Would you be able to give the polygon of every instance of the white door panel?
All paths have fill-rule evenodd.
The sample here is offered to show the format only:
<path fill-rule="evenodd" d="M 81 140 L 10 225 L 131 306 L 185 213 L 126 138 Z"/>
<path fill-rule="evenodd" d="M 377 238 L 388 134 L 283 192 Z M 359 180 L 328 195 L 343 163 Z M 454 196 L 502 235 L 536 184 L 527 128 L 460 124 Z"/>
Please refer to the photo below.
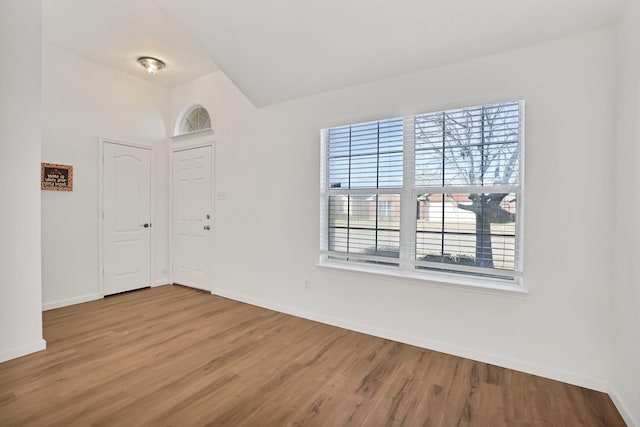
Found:
<path fill-rule="evenodd" d="M 103 196 L 104 210 L 104 294 L 106 295 L 150 286 L 151 279 L 150 274 L 151 245 L 150 234 L 150 185 L 151 181 L 150 150 L 118 144 L 104 143 Z"/>
<path fill-rule="evenodd" d="M 211 228 L 213 223 L 212 200 L 212 147 L 208 146 L 174 152 L 172 164 L 173 200 L 172 218 L 173 234 L 172 242 L 173 276 L 173 282 L 184 285 L 206 290 L 211 290 L 212 237 Z"/>

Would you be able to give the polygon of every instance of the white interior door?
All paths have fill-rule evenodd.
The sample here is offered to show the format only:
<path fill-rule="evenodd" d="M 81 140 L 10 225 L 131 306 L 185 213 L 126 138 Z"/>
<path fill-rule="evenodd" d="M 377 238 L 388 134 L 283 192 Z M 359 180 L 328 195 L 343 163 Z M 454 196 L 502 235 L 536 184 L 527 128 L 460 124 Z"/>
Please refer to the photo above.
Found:
<path fill-rule="evenodd" d="M 103 199 L 104 217 L 103 238 L 104 294 L 107 295 L 151 286 L 151 240 L 150 233 L 151 169 L 150 164 L 151 150 L 142 148 L 105 142 L 103 146 Z"/>
<path fill-rule="evenodd" d="M 213 223 L 212 200 L 212 146 L 207 146 L 173 152 L 172 167 L 173 200 L 172 205 L 172 262 L 173 282 L 179 284 L 211 291 L 212 235 L 211 228 Z"/>

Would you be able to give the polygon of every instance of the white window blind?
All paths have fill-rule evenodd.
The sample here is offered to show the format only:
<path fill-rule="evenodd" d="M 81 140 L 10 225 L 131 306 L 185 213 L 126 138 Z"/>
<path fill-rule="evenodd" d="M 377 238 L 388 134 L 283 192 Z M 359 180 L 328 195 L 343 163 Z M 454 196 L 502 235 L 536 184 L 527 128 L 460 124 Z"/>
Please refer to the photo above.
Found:
<path fill-rule="evenodd" d="M 429 273 L 433 271 L 471 276 L 480 276 L 513 281 L 521 273 L 520 231 L 520 207 L 522 195 L 523 101 L 514 101 L 322 129 L 321 226 L 321 252 L 323 261 L 372 264 L 405 271 Z"/>
<path fill-rule="evenodd" d="M 400 212 L 399 205 L 403 179 L 403 119 L 390 119 L 379 121 L 350 125 L 329 129 L 323 132 L 328 166 L 325 180 L 330 192 L 325 192 L 328 222 L 325 229 L 326 233 L 324 237 L 327 251 L 333 254 L 334 258 L 355 261 L 386 262 L 377 258 L 398 258 L 400 241 Z M 390 265 L 398 265 L 391 260 Z"/>

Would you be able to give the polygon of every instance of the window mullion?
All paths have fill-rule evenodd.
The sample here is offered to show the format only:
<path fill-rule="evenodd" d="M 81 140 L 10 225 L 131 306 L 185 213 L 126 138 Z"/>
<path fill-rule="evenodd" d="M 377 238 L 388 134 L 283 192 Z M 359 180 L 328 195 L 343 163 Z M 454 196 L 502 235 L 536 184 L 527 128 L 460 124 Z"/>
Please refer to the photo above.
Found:
<path fill-rule="evenodd" d="M 375 207 L 375 255 L 378 255 L 379 249 L 379 214 L 380 216 L 379 207 L 379 193 L 376 193 L 380 186 L 380 124 L 378 121 L 377 126 L 376 145 L 377 143 L 376 152 L 376 184 Z"/>
<path fill-rule="evenodd" d="M 416 249 L 416 207 L 415 207 L 417 196 L 414 189 L 415 185 L 415 141 L 414 116 L 404 117 L 403 126 L 403 186 L 401 194 L 400 221 L 400 265 L 403 270 L 412 270 L 414 265 Z"/>
<path fill-rule="evenodd" d="M 442 135 L 442 147 L 441 174 L 442 172 L 441 181 L 442 189 L 446 189 L 447 185 L 446 180 L 446 138 L 446 113 L 442 111 L 442 127 L 441 131 Z M 441 262 L 444 258 L 445 250 L 445 220 L 446 222 L 445 214 L 445 193 L 443 192 L 441 201 L 442 205 L 441 228 L 441 237 L 440 248 Z"/>

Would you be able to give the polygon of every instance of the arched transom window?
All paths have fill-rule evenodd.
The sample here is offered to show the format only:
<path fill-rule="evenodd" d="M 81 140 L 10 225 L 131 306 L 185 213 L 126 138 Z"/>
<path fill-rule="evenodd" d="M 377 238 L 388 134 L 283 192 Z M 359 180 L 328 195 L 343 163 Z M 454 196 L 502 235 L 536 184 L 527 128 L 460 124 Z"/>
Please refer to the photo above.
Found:
<path fill-rule="evenodd" d="M 205 108 L 201 106 L 194 106 L 187 111 L 183 117 L 179 130 L 180 135 L 188 134 L 194 132 L 211 129 L 211 122 L 209 114 Z"/>

